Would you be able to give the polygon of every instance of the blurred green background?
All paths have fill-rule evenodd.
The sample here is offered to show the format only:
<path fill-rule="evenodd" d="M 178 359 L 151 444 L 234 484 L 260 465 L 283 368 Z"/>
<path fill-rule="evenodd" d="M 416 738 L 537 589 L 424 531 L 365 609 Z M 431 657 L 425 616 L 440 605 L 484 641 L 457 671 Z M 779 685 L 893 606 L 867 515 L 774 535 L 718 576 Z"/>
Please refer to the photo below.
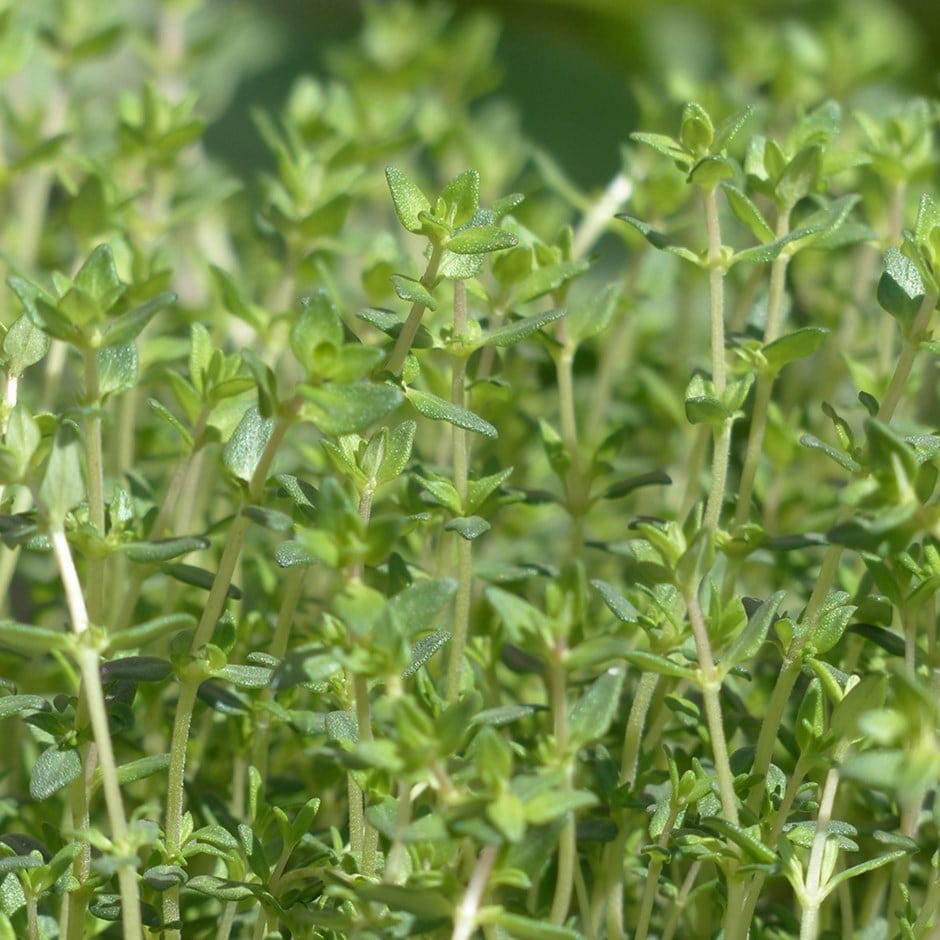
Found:
<path fill-rule="evenodd" d="M 649 130 L 649 103 L 678 104 L 705 87 L 730 100 L 773 84 L 776 100 L 811 106 L 827 96 L 877 109 L 877 97 L 896 93 L 936 95 L 940 30 L 937 4 L 912 0 L 690 0 L 683 2 L 640 2 L 636 0 L 466 0 L 450 5 L 457 18 L 487 12 L 500 22 L 501 37 L 497 53 L 501 82 L 492 93 L 515 102 L 525 133 L 551 153 L 573 179 L 587 188 L 601 185 L 618 168 L 620 145 L 643 118 Z M 265 33 L 266 62 L 242 82 L 227 111 L 211 130 L 210 146 L 243 173 L 265 157 L 245 115 L 252 106 L 277 109 L 297 74 L 323 70 L 325 49 L 356 36 L 362 17 L 362 4 L 353 0 L 253 0 Z"/>

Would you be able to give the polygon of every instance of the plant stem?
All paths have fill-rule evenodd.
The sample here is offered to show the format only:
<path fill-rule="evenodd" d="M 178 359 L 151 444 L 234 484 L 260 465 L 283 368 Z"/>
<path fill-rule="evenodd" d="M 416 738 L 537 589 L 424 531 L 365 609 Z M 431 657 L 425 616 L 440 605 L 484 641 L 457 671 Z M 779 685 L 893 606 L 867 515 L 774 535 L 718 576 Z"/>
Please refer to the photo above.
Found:
<path fill-rule="evenodd" d="M 113 847 L 121 860 L 117 869 L 121 899 L 123 934 L 126 940 L 138 940 L 142 935 L 140 904 L 135 862 L 130 856 L 131 850 L 128 840 L 128 831 L 108 722 L 106 706 L 100 676 L 100 664 L 97 650 L 92 646 L 79 645 L 76 654 L 99 763 Z M 74 633 L 80 641 L 91 625 L 81 586 L 64 529 L 59 525 L 50 528 L 53 553 L 58 567 Z"/>
<path fill-rule="evenodd" d="M 738 492 L 738 500 L 733 525 L 740 526 L 747 520 L 757 470 L 762 451 L 774 377 L 763 372 L 757 378 L 751 423 Z M 767 316 L 763 338 L 765 345 L 778 338 L 781 324 L 786 273 L 790 257 L 785 251 L 772 261 L 767 303 Z M 782 210 L 778 213 L 775 234 L 775 238 L 784 238 L 789 230 L 789 212 Z"/>
<path fill-rule="evenodd" d="M 419 328 L 423 314 L 426 308 L 422 302 L 414 301 L 406 321 L 402 328 L 387 362 L 387 370 L 396 375 L 400 374 L 404 363 Z M 443 252 L 442 248 L 434 245 L 424 273 L 420 279 L 420 283 L 430 291 L 433 287 L 437 278 L 437 273 Z"/>
<path fill-rule="evenodd" d="M 721 672 L 716 668 L 698 596 L 696 590 L 684 590 L 683 594 L 696 647 L 701 675 L 701 685 L 709 733 L 712 740 L 712 750 L 722 809 L 726 819 L 735 825 L 739 825 L 739 819 L 727 744 L 723 727 L 720 702 Z"/>
<path fill-rule="evenodd" d="M 198 688 L 204 677 L 201 669 L 196 667 L 182 678 L 175 714 L 170 746 L 170 761 L 168 769 L 165 838 L 167 854 L 175 865 L 179 862 L 184 801 L 186 750 Z M 216 573 L 190 647 L 191 653 L 196 654 L 211 638 L 223 609 L 228 590 L 250 521 L 240 510 L 230 526 Z M 261 495 L 275 456 L 300 402 L 297 398 L 278 420 L 256 466 L 248 487 L 248 500 L 257 500 Z M 175 921 L 180 919 L 179 888 L 174 886 L 163 894 L 164 921 Z M 167 940 L 180 940 L 180 931 L 170 929 L 167 933 Z"/>
<path fill-rule="evenodd" d="M 805 878 L 805 886 L 801 917 L 800 940 L 815 940 L 819 931 L 819 918 L 820 906 L 826 894 L 824 882 L 826 877 L 823 871 L 823 860 L 839 778 L 838 770 L 834 767 L 827 772 L 817 814 L 816 827 Z"/>
<path fill-rule="evenodd" d="M 725 271 L 721 259 L 721 235 L 717 201 L 714 187 L 703 191 L 708 242 L 711 353 L 712 379 L 716 397 L 722 399 L 726 386 L 724 310 L 724 285 Z M 713 431 L 713 452 L 711 484 L 704 516 L 703 525 L 713 539 L 718 526 L 725 492 L 731 437 L 731 419 L 726 419 Z"/>
<path fill-rule="evenodd" d="M 603 868 L 606 881 L 605 899 L 607 936 L 612 937 L 622 936 L 624 929 L 624 903 L 623 872 L 624 854 L 628 837 L 627 814 L 622 810 L 616 810 L 615 817 L 618 827 L 617 837 L 604 849 Z M 635 782 L 644 725 L 659 679 L 657 673 L 643 672 L 632 702 L 624 736 L 619 785 L 632 788 Z"/>
<path fill-rule="evenodd" d="M 549 690 L 556 750 L 563 763 L 566 783 L 570 786 L 572 779 L 572 768 L 568 750 L 569 743 L 568 736 L 567 678 L 564 663 L 566 648 L 565 639 L 558 637 L 555 642 L 555 651 L 548 665 Z M 561 925 L 567 918 L 574 886 L 574 871 L 577 864 L 577 850 L 575 816 L 569 811 L 562 828 L 559 837 L 556 883 L 549 918 L 552 924 Z"/>
<path fill-rule="evenodd" d="M 456 913 L 451 940 L 471 940 L 476 929 L 476 920 L 499 849 L 498 845 L 490 845 L 481 850 L 468 883 L 466 890 Z"/>
<path fill-rule="evenodd" d="M 405 833 L 411 821 L 412 808 L 411 801 L 411 787 L 405 779 L 398 779 L 397 794 L 398 803 L 393 841 L 387 855 L 383 881 L 390 884 L 398 884 L 401 880 L 402 868 L 406 852 Z"/>
<path fill-rule="evenodd" d="M 648 934 L 653 905 L 658 888 L 659 880 L 663 865 L 663 858 L 660 853 L 655 853 L 650 861 L 633 940 L 644 940 Z M 677 805 L 671 805 L 669 815 L 657 843 L 661 848 L 665 848 L 676 822 L 678 811 Z"/>
<path fill-rule="evenodd" d="M 610 181 L 600 198 L 582 219 L 573 235 L 571 253 L 573 258 L 580 258 L 587 254 L 611 222 L 614 215 L 632 195 L 633 183 L 621 170 Z"/>
<path fill-rule="evenodd" d="M 451 641 L 446 682 L 446 701 L 455 702 L 459 695 L 465 653 L 469 630 L 470 607 L 472 587 L 472 542 L 455 532 L 457 589 L 454 602 L 453 637 Z M 453 425 L 453 470 L 454 486 L 464 512 L 468 493 L 469 461 L 467 430 Z M 459 349 L 452 359 L 451 401 L 458 407 L 464 408 L 466 399 L 466 358 Z M 459 278 L 454 284 L 454 303 L 453 326 L 455 343 L 466 333 L 467 320 L 466 282 Z"/>
<path fill-rule="evenodd" d="M 889 423 L 900 400 L 918 352 L 917 339 L 927 328 L 938 301 L 938 292 L 929 290 L 925 295 L 909 332 L 905 333 L 903 346 L 888 388 L 878 410 L 877 418 Z"/>
<path fill-rule="evenodd" d="M 701 861 L 695 861 L 690 867 L 688 871 L 678 894 L 672 905 L 664 927 L 661 940 L 670 940 L 675 932 L 679 919 L 696 880 L 702 864 Z"/>
<path fill-rule="evenodd" d="M 102 540 L 105 536 L 105 525 L 101 403 L 97 354 L 95 350 L 87 350 L 84 356 L 85 404 L 90 410 L 85 422 L 85 448 L 89 520 Z M 87 561 L 87 586 L 86 593 L 89 615 L 92 621 L 100 624 L 103 616 L 104 582 L 104 559 L 93 554 Z"/>

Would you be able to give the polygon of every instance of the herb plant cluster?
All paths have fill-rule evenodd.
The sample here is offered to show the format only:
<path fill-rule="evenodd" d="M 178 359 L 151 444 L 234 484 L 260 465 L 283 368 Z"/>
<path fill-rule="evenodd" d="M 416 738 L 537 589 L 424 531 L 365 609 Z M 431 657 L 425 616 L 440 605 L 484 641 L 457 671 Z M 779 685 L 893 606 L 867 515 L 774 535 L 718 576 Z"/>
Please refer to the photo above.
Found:
<path fill-rule="evenodd" d="M 601 194 L 586 194 L 520 132 L 518 118 L 494 90 L 495 22 L 403 2 L 365 4 L 361 39 L 331 52 L 328 77 L 298 79 L 280 113 L 253 115 L 269 154 L 264 172 L 240 181 L 209 154 L 203 135 L 265 46 L 237 41 L 253 24 L 247 7 L 185 0 L 112 5 L 40 0 L 0 5 L 2 342 L 0 620 L 0 938 L 426 938 L 552 940 L 636 937 L 934 938 L 940 928 L 937 590 L 940 585 L 940 401 L 937 386 L 940 207 L 935 199 L 938 108 L 859 68 L 834 90 L 825 71 L 758 54 L 690 103 L 639 91 L 647 129 L 624 145 L 621 169 Z"/>

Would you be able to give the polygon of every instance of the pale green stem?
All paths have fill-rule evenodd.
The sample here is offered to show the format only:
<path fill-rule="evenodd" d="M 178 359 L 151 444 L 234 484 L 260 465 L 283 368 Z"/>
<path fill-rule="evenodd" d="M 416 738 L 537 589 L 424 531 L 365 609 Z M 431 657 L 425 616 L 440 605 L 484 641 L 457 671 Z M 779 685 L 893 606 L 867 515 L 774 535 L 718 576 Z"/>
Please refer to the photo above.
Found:
<path fill-rule="evenodd" d="M 591 249 L 612 221 L 613 217 L 633 193 L 633 182 L 620 171 L 611 180 L 600 198 L 582 219 L 573 235 L 571 253 L 575 259 L 585 256 Z"/>
<path fill-rule="evenodd" d="M 405 360 L 420 326 L 422 317 L 426 308 L 424 304 L 416 301 L 413 305 L 398 337 L 388 360 L 387 367 L 389 371 L 396 375 L 400 374 Z M 435 246 L 432 250 L 426 269 L 420 280 L 421 284 L 428 290 L 432 289 L 437 278 L 437 272 L 443 252 L 442 248 Z"/>
<path fill-rule="evenodd" d="M 446 700 L 453 703 L 459 696 L 466 646 L 468 638 L 472 587 L 472 542 L 454 532 L 456 542 L 457 590 L 455 595 L 452 638 L 450 646 L 446 684 Z M 453 426 L 453 470 L 454 486 L 462 507 L 466 506 L 469 472 L 468 436 L 465 429 Z M 452 358 L 451 400 L 457 407 L 464 408 L 466 401 L 466 359 L 459 350 Z M 467 327 L 466 282 L 459 279 L 454 283 L 454 304 L 453 325 L 455 340 L 464 335 Z"/>
<path fill-rule="evenodd" d="M 285 576 L 282 589 L 282 597 L 274 632 L 269 650 L 270 655 L 279 660 L 283 658 L 286 652 L 291 630 L 303 589 L 303 583 L 307 571 L 305 566 L 299 565 L 289 569 Z M 265 709 L 260 709 L 256 714 L 253 730 L 253 743 L 251 764 L 257 769 L 262 781 L 266 780 L 267 774 L 271 714 Z M 263 701 L 267 702 L 273 700 L 273 695 L 268 688 L 264 693 Z"/>
<path fill-rule="evenodd" d="M 803 645 L 815 630 L 823 604 L 835 580 L 844 549 L 840 544 L 832 544 L 826 550 L 814 588 L 802 617 L 802 639 L 789 650 L 777 679 L 760 731 L 751 773 L 761 779 L 765 779 L 787 702 L 801 670 L 801 654 Z M 889 386 L 889 393 L 881 403 L 877 416 L 883 422 L 890 423 L 911 370 L 918 349 L 908 341 L 900 356 Z M 937 294 L 929 291 L 921 304 L 910 336 L 916 337 L 927 328 L 937 301 Z M 763 788 L 759 785 L 752 790 L 748 803 L 749 809 L 758 812 L 763 795 Z M 844 521 L 852 516 L 852 507 L 844 507 L 837 516 L 837 521 Z"/>
<path fill-rule="evenodd" d="M 91 410 L 85 422 L 85 447 L 89 520 L 101 539 L 105 538 L 105 521 L 101 404 L 97 357 L 96 350 L 87 350 L 84 357 L 85 405 Z M 104 613 L 104 559 L 93 555 L 87 559 L 87 586 L 86 593 L 89 615 L 94 623 L 100 624 Z"/>
<path fill-rule="evenodd" d="M 571 341 L 566 320 L 562 319 L 556 323 L 556 339 L 561 348 L 555 355 L 561 430 L 561 436 L 571 464 L 565 482 L 567 508 L 571 517 L 572 531 L 572 553 L 576 556 L 582 552 L 584 515 L 587 508 L 587 495 L 585 488 L 584 470 L 580 449 L 573 376 L 573 363 L 576 347 Z"/>
<path fill-rule="evenodd" d="M 181 681 L 170 746 L 170 761 L 168 769 L 165 839 L 168 855 L 174 860 L 180 853 L 186 765 L 186 751 L 193 711 L 202 675 L 197 671 Z M 211 638 L 223 609 L 228 590 L 250 521 L 248 517 L 239 512 L 230 526 L 221 558 L 190 648 L 193 653 L 198 652 Z M 277 450 L 293 420 L 294 406 L 299 407 L 300 399 L 293 401 L 287 416 L 278 420 L 254 470 L 248 489 L 249 500 L 257 500 L 261 495 Z M 180 918 L 179 887 L 174 887 L 164 893 L 163 905 L 164 919 L 170 921 Z M 166 940 L 181 940 L 179 931 L 169 930 Z"/>
<path fill-rule="evenodd" d="M 634 940 L 645 940 L 648 934 L 653 907 L 663 866 L 663 859 L 659 853 L 655 853 L 650 860 L 636 926 L 634 933 Z M 657 843 L 661 848 L 665 848 L 675 824 L 679 809 L 673 804 Z"/>
<path fill-rule="evenodd" d="M 208 422 L 209 410 L 204 408 L 198 418 L 193 430 L 193 448 L 176 466 L 169 480 L 163 501 L 150 530 L 150 538 L 159 539 L 172 534 L 170 523 L 181 493 L 188 491 L 193 485 L 191 478 L 192 472 L 197 463 L 195 458 Z M 114 620 L 112 629 L 116 632 L 126 628 L 131 622 L 143 582 L 147 571 L 145 567 L 137 566 L 132 575 L 125 591 L 116 594 L 115 601 L 120 600 L 120 608 Z"/>
<path fill-rule="evenodd" d="M 771 375 L 761 373 L 757 380 L 752 418 L 738 493 L 738 501 L 734 519 L 734 526 L 740 526 L 747 520 L 758 464 L 762 454 L 769 406 L 774 379 Z M 764 345 L 769 344 L 778 338 L 782 319 L 785 279 L 790 256 L 783 252 L 772 262 L 767 303 L 767 315 L 763 338 Z M 775 234 L 776 238 L 784 238 L 789 230 L 789 212 L 781 210 L 778 214 Z"/>
<path fill-rule="evenodd" d="M 682 591 L 695 642 L 701 676 L 701 685 L 708 727 L 712 743 L 713 756 L 722 809 L 726 819 L 735 825 L 739 825 L 739 819 L 727 744 L 723 727 L 719 695 L 721 684 L 721 673 L 715 664 L 703 615 L 695 589 Z"/>
<path fill-rule="evenodd" d="M 398 884 L 402 879 L 402 869 L 405 857 L 406 849 L 405 837 L 407 829 L 411 822 L 412 807 L 411 800 L 411 788 L 407 781 L 399 778 L 397 790 L 398 802 L 394 835 L 387 857 L 383 881 L 392 884 Z"/>
<path fill-rule="evenodd" d="M 701 861 L 695 861 L 690 867 L 677 896 L 673 902 L 663 930 L 662 940 L 672 940 L 681 915 L 687 902 L 702 865 Z"/>
<path fill-rule="evenodd" d="M 97 650 L 91 646 L 79 645 L 76 655 L 97 753 L 111 834 L 111 840 L 117 854 L 124 857 L 117 870 L 121 898 L 123 935 L 126 940 L 138 940 L 142 935 L 139 895 L 135 863 L 127 858 L 131 850 L 128 841 L 128 831 L 108 722 L 106 706 L 100 676 L 100 664 Z M 81 586 L 64 530 L 59 524 L 50 529 L 53 553 L 58 567 L 74 633 L 80 639 L 89 629 L 90 621 Z"/>
<path fill-rule="evenodd" d="M 714 188 L 703 191 L 708 240 L 709 285 L 710 303 L 710 330 L 712 379 L 716 396 L 722 399 L 726 386 L 724 308 L 724 285 L 725 271 L 721 261 L 721 236 L 717 201 Z M 703 525 L 713 539 L 719 523 L 725 492 L 731 437 L 731 420 L 727 419 L 714 431 L 711 484 L 703 521 Z"/>
<path fill-rule="evenodd" d="M 644 725 L 660 676 L 654 673 L 642 673 L 632 702 L 625 732 L 619 781 L 620 786 L 632 787 L 635 782 Z M 616 838 L 606 849 L 604 855 L 604 870 L 606 882 L 606 914 L 607 936 L 612 937 L 622 936 L 624 928 L 623 881 L 624 854 L 628 833 L 626 814 L 622 811 L 617 811 L 618 832 Z"/>
<path fill-rule="evenodd" d="M 471 940 L 477 928 L 477 916 L 483 901 L 489 879 L 499 851 L 499 845 L 490 845 L 481 850 L 462 899 L 455 913 L 454 924 L 451 940 Z"/>
<path fill-rule="evenodd" d="M 567 680 L 564 662 L 565 640 L 558 637 L 554 655 L 549 663 L 548 670 L 550 699 L 553 721 L 553 731 L 557 752 L 564 762 L 566 782 L 571 784 L 572 768 L 568 748 L 568 725 Z M 567 918 L 574 886 L 574 871 L 577 861 L 576 824 L 574 814 L 568 813 L 559 836 L 557 871 L 555 890 L 549 916 L 551 923 L 561 926 Z"/>
<path fill-rule="evenodd" d="M 840 778 L 837 768 L 831 768 L 827 773 L 820 800 L 816 823 L 816 828 L 806 872 L 801 921 L 800 940 L 815 940 L 819 932 L 819 920 L 820 906 L 825 897 L 825 881 L 827 877 L 823 871 L 823 862 L 835 798 Z"/>
<path fill-rule="evenodd" d="M 888 388 L 880 405 L 877 417 L 886 423 L 890 421 L 903 393 L 919 350 L 916 344 L 920 336 L 927 328 L 938 300 L 938 292 L 929 290 L 924 297 L 909 333 L 904 338 L 904 343 Z"/>

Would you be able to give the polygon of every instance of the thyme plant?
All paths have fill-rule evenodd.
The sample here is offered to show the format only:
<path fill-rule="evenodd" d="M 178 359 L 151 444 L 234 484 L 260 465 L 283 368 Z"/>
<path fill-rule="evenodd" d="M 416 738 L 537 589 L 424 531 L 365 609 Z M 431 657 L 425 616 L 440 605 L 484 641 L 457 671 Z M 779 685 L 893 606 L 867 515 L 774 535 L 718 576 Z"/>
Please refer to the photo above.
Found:
<path fill-rule="evenodd" d="M 591 940 L 654 936 L 928 938 L 940 931 L 938 588 L 940 584 L 940 401 L 937 390 L 940 213 L 936 193 L 938 105 L 910 97 L 825 23 L 803 39 L 857 63 L 837 90 L 807 62 L 798 83 L 787 60 L 730 45 L 728 80 L 686 96 L 637 88 L 643 127 L 625 135 L 619 170 L 600 193 L 586 193 L 522 133 L 510 106 L 494 99 L 498 29 L 493 18 L 402 1 L 365 3 L 361 37 L 331 51 L 327 74 L 298 77 L 281 108 L 252 117 L 268 159 L 247 179 L 226 166 L 205 135 L 266 49 L 236 39 L 261 24 L 249 7 L 190 0 L 113 5 L 41 0 L 0 6 L 2 264 L 0 454 L 0 719 L 5 737 L 0 804 L 0 938 L 423 938 Z"/>

